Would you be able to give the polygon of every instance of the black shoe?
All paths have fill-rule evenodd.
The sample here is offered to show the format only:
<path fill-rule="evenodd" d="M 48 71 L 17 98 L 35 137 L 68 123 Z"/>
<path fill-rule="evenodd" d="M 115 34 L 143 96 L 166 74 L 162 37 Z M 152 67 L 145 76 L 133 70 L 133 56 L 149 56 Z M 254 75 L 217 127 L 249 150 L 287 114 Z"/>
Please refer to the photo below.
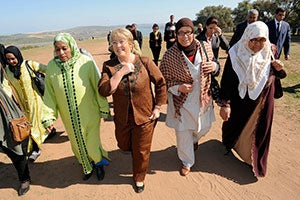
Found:
<path fill-rule="evenodd" d="M 193 148 L 194 146 L 194 151 L 196 151 L 197 150 L 199 146 L 198 147 L 198 142 L 196 143 L 194 143 Z"/>
<path fill-rule="evenodd" d="M 88 174 L 84 174 L 83 179 L 85 182 L 87 180 L 92 176 L 93 172 L 92 170 L 92 172 Z"/>
<path fill-rule="evenodd" d="M 105 175 L 105 173 L 103 165 L 99 165 L 101 166 L 96 166 L 95 168 L 97 173 L 97 177 L 99 181 L 103 180 Z"/>
<path fill-rule="evenodd" d="M 26 182 L 21 184 L 18 190 L 18 195 L 21 196 L 25 194 L 29 191 L 30 187 L 30 185 L 29 181 Z M 27 183 L 29 185 L 26 185 L 26 186 L 22 188 L 22 185 L 25 184 Z"/>
<path fill-rule="evenodd" d="M 140 193 L 144 191 L 145 184 L 144 186 L 144 184 L 141 186 L 137 186 L 135 183 L 135 191 L 136 193 Z"/>
<path fill-rule="evenodd" d="M 225 151 L 224 155 L 226 156 L 232 153 L 231 149 L 230 148 L 226 148 Z"/>
<path fill-rule="evenodd" d="M 56 130 L 56 128 L 52 128 L 51 132 L 49 133 L 46 139 L 46 140 L 49 139 L 53 138 L 57 133 Z"/>

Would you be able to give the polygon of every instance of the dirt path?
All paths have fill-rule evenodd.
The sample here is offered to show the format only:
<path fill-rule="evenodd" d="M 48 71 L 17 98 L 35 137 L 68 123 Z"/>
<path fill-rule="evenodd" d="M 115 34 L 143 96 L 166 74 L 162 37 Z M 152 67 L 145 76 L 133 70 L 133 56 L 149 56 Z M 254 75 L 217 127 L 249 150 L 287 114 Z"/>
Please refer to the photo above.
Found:
<path fill-rule="evenodd" d="M 112 161 L 110 165 L 105 168 L 106 172 L 105 179 L 99 183 L 95 175 L 88 181 L 82 181 L 82 170 L 72 153 L 64 128 L 60 121 L 56 121 L 56 126 L 59 131 L 63 132 L 46 142 L 42 147 L 42 154 L 36 162 L 30 165 L 32 181 L 31 190 L 22 198 L 34 200 L 43 199 L 115 199 L 204 199 L 256 199 L 260 200 L 273 199 L 297 199 L 300 192 L 300 157 L 299 132 L 300 128 L 299 117 L 299 111 L 294 113 L 291 119 L 289 113 L 285 113 L 284 97 L 276 102 L 275 113 L 272 131 L 272 135 L 268 165 L 267 177 L 259 179 L 255 178 L 249 167 L 233 155 L 224 156 L 224 149 L 221 143 L 221 127 L 222 121 L 218 115 L 219 109 L 215 108 L 217 119 L 212 129 L 205 137 L 200 140 L 200 146 L 196 153 L 196 163 L 191 172 L 186 178 L 179 175 L 180 162 L 177 157 L 175 145 L 176 141 L 173 130 L 165 126 L 164 121 L 166 109 L 164 105 L 160 120 L 156 128 L 153 141 L 149 171 L 145 183 L 145 191 L 137 195 L 132 188 L 131 159 L 130 155 L 124 155 L 118 150 L 114 136 L 114 125 L 112 121 L 102 122 L 101 129 L 101 137 L 104 148 L 108 150 Z M 1 152 L 0 157 L 0 199 L 18 199 L 16 190 L 18 186 L 17 176 L 14 168 L 9 159 Z M 103 61 L 108 59 L 107 44 L 96 40 L 78 44 L 92 52 L 100 68 Z M 24 52 L 24 58 L 33 59 L 46 64 L 52 56 L 52 48 L 41 48 L 38 53 L 31 50 Z"/>

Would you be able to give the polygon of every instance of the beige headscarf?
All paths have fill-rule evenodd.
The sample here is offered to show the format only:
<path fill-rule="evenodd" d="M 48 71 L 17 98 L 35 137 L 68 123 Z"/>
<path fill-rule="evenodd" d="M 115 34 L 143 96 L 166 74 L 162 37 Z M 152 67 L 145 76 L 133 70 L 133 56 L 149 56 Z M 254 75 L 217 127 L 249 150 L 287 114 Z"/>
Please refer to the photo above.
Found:
<path fill-rule="evenodd" d="M 248 25 L 241 39 L 229 50 L 229 54 L 231 59 L 233 69 L 236 73 L 239 79 L 239 84 L 238 88 L 240 97 L 243 98 L 245 97 L 247 90 L 250 99 L 255 100 L 259 95 L 263 89 L 268 79 L 270 70 L 271 54 L 271 44 L 269 40 L 269 34 L 267 25 L 263 22 L 257 21 Z M 262 37 L 266 38 L 266 40 L 264 48 L 258 52 L 255 53 L 249 48 L 248 43 L 250 40 L 258 37 Z"/>

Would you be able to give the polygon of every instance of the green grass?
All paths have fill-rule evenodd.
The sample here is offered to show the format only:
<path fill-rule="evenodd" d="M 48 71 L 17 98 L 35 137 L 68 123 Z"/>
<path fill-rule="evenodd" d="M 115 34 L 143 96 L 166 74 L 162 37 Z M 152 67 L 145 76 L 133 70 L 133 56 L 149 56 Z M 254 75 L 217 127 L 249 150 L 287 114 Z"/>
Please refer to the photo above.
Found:
<path fill-rule="evenodd" d="M 291 51 L 290 49 L 291 55 L 289 60 L 284 60 L 284 55 L 281 55 L 281 59 L 284 63 L 285 65 L 285 69 L 287 73 L 287 77 L 281 80 L 284 93 L 284 96 L 279 100 L 274 101 L 277 103 L 276 101 L 282 101 L 283 103 L 283 107 L 279 107 L 279 112 L 284 112 L 288 119 L 290 119 L 296 122 L 299 120 L 295 118 L 300 111 L 300 100 L 299 102 L 300 96 L 300 66 L 299 68 L 300 62 L 300 41 L 300 36 L 294 36 L 292 38 Z M 296 41 L 298 42 L 293 42 Z"/>
<path fill-rule="evenodd" d="M 35 48 L 36 48 L 40 47 L 38 46 L 26 45 L 28 46 L 24 46 L 20 48 L 21 51 Z"/>

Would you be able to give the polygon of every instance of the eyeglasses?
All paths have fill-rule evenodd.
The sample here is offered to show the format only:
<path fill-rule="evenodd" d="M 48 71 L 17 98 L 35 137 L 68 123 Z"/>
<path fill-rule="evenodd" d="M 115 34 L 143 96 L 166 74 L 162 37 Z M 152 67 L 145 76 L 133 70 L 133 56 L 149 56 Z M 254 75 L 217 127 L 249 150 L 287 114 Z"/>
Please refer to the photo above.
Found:
<path fill-rule="evenodd" d="M 190 31 L 186 32 L 182 31 L 179 31 L 177 35 L 180 36 L 189 36 L 194 32 Z"/>
<path fill-rule="evenodd" d="M 255 43 L 260 43 L 261 44 L 266 42 L 266 39 L 264 38 L 256 39 L 258 38 L 254 38 L 249 41 L 254 44 Z"/>
<path fill-rule="evenodd" d="M 119 44 L 122 46 L 126 44 L 128 42 L 125 40 L 122 40 L 118 41 L 114 41 L 113 40 L 112 45 L 117 46 Z"/>

